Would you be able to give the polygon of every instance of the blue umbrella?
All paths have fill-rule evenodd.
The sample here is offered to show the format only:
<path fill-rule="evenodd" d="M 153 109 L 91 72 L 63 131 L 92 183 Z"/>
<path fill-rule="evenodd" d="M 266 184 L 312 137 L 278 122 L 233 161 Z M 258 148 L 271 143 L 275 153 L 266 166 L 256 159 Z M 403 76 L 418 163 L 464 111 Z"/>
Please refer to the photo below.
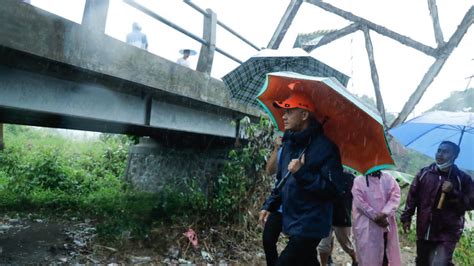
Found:
<path fill-rule="evenodd" d="M 408 121 L 395 128 L 391 129 L 389 133 L 402 143 L 406 147 L 413 149 L 433 158 L 440 143 L 445 140 L 453 142 L 460 146 L 461 152 L 455 162 L 459 167 L 470 170 L 474 170 L 474 113 L 470 112 L 459 112 L 436 111 L 429 112 Z"/>

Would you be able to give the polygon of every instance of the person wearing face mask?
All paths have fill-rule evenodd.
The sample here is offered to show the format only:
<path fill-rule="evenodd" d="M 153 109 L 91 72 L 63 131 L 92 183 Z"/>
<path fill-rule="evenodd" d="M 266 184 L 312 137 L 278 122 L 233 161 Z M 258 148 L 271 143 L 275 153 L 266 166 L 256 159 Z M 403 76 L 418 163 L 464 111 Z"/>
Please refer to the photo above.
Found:
<path fill-rule="evenodd" d="M 464 226 L 464 219 L 466 208 L 466 199 L 468 199 L 470 189 L 473 181 L 469 175 L 459 169 L 454 162 L 460 152 L 459 146 L 452 142 L 448 141 L 443 141 L 439 146 L 435 156 L 435 162 L 429 166 L 424 168 L 415 176 L 408 193 L 405 208 L 401 216 L 401 221 L 403 224 L 403 229 L 406 234 L 409 231 L 412 217 L 416 210 L 417 214 L 416 222 L 417 250 L 416 265 L 454 265 L 452 261 L 453 254 L 457 243 L 460 239 Z M 440 198 L 445 198 L 444 203 Z"/>

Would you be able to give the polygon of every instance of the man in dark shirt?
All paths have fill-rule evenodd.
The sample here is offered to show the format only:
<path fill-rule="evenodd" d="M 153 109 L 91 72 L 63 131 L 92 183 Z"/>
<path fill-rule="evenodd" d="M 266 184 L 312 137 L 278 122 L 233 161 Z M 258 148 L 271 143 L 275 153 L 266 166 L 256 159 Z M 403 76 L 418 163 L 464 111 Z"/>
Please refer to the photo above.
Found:
<path fill-rule="evenodd" d="M 315 250 L 321 239 L 328 236 L 332 225 L 333 201 L 328 194 L 331 177 L 342 176 L 342 167 L 338 147 L 324 135 L 322 125 L 314 118 L 315 106 L 306 95 L 295 91 L 291 96 L 282 102 L 274 102 L 275 107 L 284 109 L 283 119 L 285 128 L 281 153 L 281 157 L 278 164 L 277 179 L 284 177 L 288 174 L 288 178 L 286 182 L 280 189 L 276 188 L 264 204 L 263 211 L 272 212 L 277 211 L 281 203 L 283 219 L 283 232 L 291 238 L 278 259 L 277 265 L 319 265 Z"/>
<path fill-rule="evenodd" d="M 471 177 L 457 167 L 454 162 L 461 150 L 455 143 L 448 141 L 443 141 L 439 146 L 436 155 L 436 162 L 422 169 L 415 177 L 411 185 L 407 198 L 405 209 L 401 216 L 401 220 L 405 234 L 410 229 L 411 219 L 416 209 L 417 213 L 416 223 L 417 243 L 417 252 L 416 265 L 420 266 L 429 265 L 453 265 L 452 258 L 455 247 L 461 236 L 464 226 L 464 219 L 469 191 L 472 186 L 472 181 Z M 439 204 L 440 198 L 446 197 L 444 207 Z"/>

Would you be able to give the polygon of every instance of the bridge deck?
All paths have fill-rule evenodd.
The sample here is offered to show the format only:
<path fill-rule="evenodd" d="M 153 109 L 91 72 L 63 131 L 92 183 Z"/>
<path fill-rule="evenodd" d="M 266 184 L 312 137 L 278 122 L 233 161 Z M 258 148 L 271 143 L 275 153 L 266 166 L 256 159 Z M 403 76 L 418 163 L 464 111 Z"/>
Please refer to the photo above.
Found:
<path fill-rule="evenodd" d="M 141 134 L 145 135 L 157 129 L 163 129 L 230 137 L 235 136 L 235 126 L 231 122 L 245 115 L 256 117 L 260 115 L 260 110 L 231 101 L 222 81 L 212 78 L 206 74 L 189 69 L 100 33 L 92 31 L 88 28 L 16 0 L 4 0 L 0 6 L 0 88 L 0 122 L 16 123 L 121 133 Z"/>

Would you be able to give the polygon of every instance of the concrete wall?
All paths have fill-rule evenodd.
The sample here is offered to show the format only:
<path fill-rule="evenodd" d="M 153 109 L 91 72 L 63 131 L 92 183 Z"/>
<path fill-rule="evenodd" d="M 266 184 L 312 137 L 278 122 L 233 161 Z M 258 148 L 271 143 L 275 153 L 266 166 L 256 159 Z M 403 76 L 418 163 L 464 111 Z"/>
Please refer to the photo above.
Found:
<path fill-rule="evenodd" d="M 217 176 L 227 156 L 229 146 L 212 147 L 204 150 L 195 147 L 179 148 L 166 147 L 155 140 L 146 138 L 142 138 L 141 143 L 131 148 L 129 152 L 129 159 L 127 164 L 126 179 L 136 190 L 151 192 L 159 192 L 167 185 L 173 184 L 184 187 L 192 180 L 202 187 L 204 191 L 207 186 L 209 181 Z"/>

